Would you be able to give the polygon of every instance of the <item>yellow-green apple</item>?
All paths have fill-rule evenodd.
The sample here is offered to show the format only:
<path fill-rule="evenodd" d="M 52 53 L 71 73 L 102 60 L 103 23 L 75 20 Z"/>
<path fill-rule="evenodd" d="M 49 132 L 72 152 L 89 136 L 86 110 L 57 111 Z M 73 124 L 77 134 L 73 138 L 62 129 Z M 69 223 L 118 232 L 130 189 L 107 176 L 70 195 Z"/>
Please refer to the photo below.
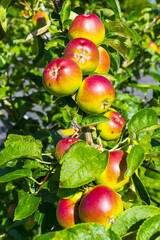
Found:
<path fill-rule="evenodd" d="M 115 140 L 119 138 L 122 132 L 122 130 L 126 123 L 124 119 L 117 111 L 109 110 L 103 114 L 104 116 L 110 119 L 111 120 L 101 123 L 97 124 L 96 128 L 100 135 L 103 140 Z"/>
<path fill-rule="evenodd" d="M 42 11 L 38 11 L 40 12 L 36 12 L 35 15 L 34 14 L 32 21 L 33 19 L 33 24 L 36 28 L 40 28 L 44 27 L 47 23 L 47 22 L 49 19 L 48 15 L 44 12 Z"/>
<path fill-rule="evenodd" d="M 157 51 L 157 44 L 154 42 L 152 41 L 148 43 L 148 48 L 149 48 L 154 51 Z"/>
<path fill-rule="evenodd" d="M 57 143 L 56 148 L 56 156 L 59 161 L 63 155 L 72 144 L 78 141 L 81 141 L 81 139 L 75 138 L 65 138 L 63 139 L 62 139 Z"/>
<path fill-rule="evenodd" d="M 93 72 L 102 73 L 108 73 L 110 66 L 110 59 L 109 55 L 106 50 L 102 47 L 100 47 L 102 46 L 98 47 L 99 53 L 99 63 L 95 71 Z"/>
<path fill-rule="evenodd" d="M 80 222 L 79 214 L 78 209 L 78 203 L 77 199 L 75 202 L 72 198 L 70 199 L 60 199 L 57 206 L 56 212 L 56 216 L 58 221 L 61 226 L 65 228 L 74 226 L 75 224 Z"/>
<path fill-rule="evenodd" d="M 105 227 L 109 227 L 110 223 L 115 220 L 114 219 L 117 215 L 123 211 L 123 204 L 121 198 L 121 196 L 114 190 L 104 185 L 98 185 L 88 192 L 82 199 L 80 203 L 79 210 L 79 215 L 82 222 L 91 222 L 101 224 L 105 226 Z"/>
<path fill-rule="evenodd" d="M 75 39 L 74 39 L 69 42 L 64 50 L 64 56 L 65 58 L 69 58 L 73 60 L 79 65 L 81 69 L 83 74 L 86 75 L 94 71 L 97 67 L 99 63 L 99 52 L 97 46 L 91 41 L 85 38 L 77 38 Z"/>
<path fill-rule="evenodd" d="M 157 46 L 157 51 L 160 55 L 160 46 L 158 48 Z"/>
<path fill-rule="evenodd" d="M 90 40 L 96 44 L 98 46 L 103 42 L 105 35 L 105 29 L 103 23 L 100 18 L 96 15 L 91 13 L 92 14 L 85 14 L 76 16 L 76 17 L 73 21 L 69 29 L 68 34 L 69 40 L 71 40 L 77 38 L 86 38 Z"/>
<path fill-rule="evenodd" d="M 110 107 L 114 100 L 115 96 L 115 91 L 113 86 L 111 82 L 106 78 L 102 76 L 98 75 L 91 75 L 84 79 L 78 91 L 76 99 L 78 104 L 82 111 L 83 111 L 90 114 L 97 114 L 105 112 Z"/>
<path fill-rule="evenodd" d="M 58 58 L 60 59 L 56 59 L 49 63 L 49 64 L 45 69 L 43 75 L 43 84 L 47 91 L 57 97 L 69 96 L 70 95 L 74 94 L 80 86 L 82 81 L 82 72 L 78 64 L 72 60 L 68 58 Z"/>
<path fill-rule="evenodd" d="M 109 153 L 109 159 L 108 164 L 106 168 L 102 174 L 97 178 L 96 183 L 105 185 L 117 191 L 121 189 L 129 180 L 129 177 L 125 178 L 124 179 L 124 174 L 127 169 L 127 163 L 126 159 L 127 157 L 127 153 L 121 150 L 116 150 L 118 151 L 113 151 Z"/>

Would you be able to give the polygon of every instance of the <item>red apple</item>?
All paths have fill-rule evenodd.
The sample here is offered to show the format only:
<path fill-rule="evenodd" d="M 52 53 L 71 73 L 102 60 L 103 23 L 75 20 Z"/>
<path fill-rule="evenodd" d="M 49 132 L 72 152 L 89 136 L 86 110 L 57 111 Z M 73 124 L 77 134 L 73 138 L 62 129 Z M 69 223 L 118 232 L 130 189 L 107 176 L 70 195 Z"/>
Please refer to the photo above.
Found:
<path fill-rule="evenodd" d="M 100 73 L 108 73 L 110 66 L 110 59 L 109 55 L 106 50 L 102 47 L 100 47 L 98 48 L 99 52 L 99 63 L 95 71 L 95 72 Z"/>
<path fill-rule="evenodd" d="M 59 59 L 56 59 L 49 63 L 49 64 L 45 69 L 43 75 L 43 83 L 46 90 L 55 96 L 59 97 L 68 96 L 74 94 L 80 86 L 80 85 L 82 81 L 82 72 L 80 68 L 77 63 L 72 60 L 68 58 L 63 58 Z"/>
<path fill-rule="evenodd" d="M 123 211 L 123 206 L 121 198 L 119 194 L 112 189 L 106 186 L 102 185 L 99 185 L 95 187 L 85 195 L 82 199 L 80 203 L 79 209 L 79 213 L 80 219 L 84 222 L 91 222 L 101 224 L 107 227 L 109 227 L 110 224 L 119 213 Z"/>
<path fill-rule="evenodd" d="M 127 163 L 126 159 L 127 157 L 127 153 L 122 151 L 123 150 L 118 150 L 109 153 L 109 159 L 108 164 L 106 168 L 96 181 L 96 183 L 105 185 L 115 190 L 119 190 L 129 181 L 129 177 L 125 178 L 124 179 L 124 174 L 127 169 Z"/>
<path fill-rule="evenodd" d="M 100 135 L 103 140 L 114 140 L 119 138 L 122 132 L 122 130 L 126 123 L 124 119 L 119 113 L 115 111 L 109 110 L 103 114 L 104 116 L 109 118 L 110 120 L 96 125 L 98 126 L 96 127 Z"/>
<path fill-rule="evenodd" d="M 148 48 L 149 48 L 154 51 L 157 51 L 157 44 L 154 42 L 152 41 L 148 43 Z"/>
<path fill-rule="evenodd" d="M 160 55 L 160 46 L 158 48 L 157 46 L 157 51 Z"/>
<path fill-rule="evenodd" d="M 106 78 L 102 76 L 98 75 L 91 75 L 86 78 L 82 83 L 78 91 L 76 100 L 78 104 L 82 111 L 83 111 L 90 114 L 97 114 L 105 112 L 111 105 L 114 100 L 115 96 L 115 91 L 113 86 L 111 82 Z"/>
<path fill-rule="evenodd" d="M 91 14 L 78 15 L 73 21 L 70 27 L 68 32 L 68 36 L 70 40 L 77 38 L 86 38 L 90 40 L 96 44 L 97 46 L 99 45 L 103 42 L 105 35 L 105 29 L 103 24 L 100 18 L 96 15 L 91 13 Z"/>
<path fill-rule="evenodd" d="M 33 24 L 36 28 L 40 28 L 44 27 L 47 23 L 47 22 L 49 19 L 48 15 L 44 12 L 43 11 L 39 11 L 38 13 L 37 11 L 33 17 Z"/>
<path fill-rule="evenodd" d="M 91 41 L 87 39 L 83 38 L 78 38 L 71 40 L 67 45 L 64 51 L 64 56 L 65 58 L 69 58 L 73 60 L 79 65 L 81 69 L 83 74 L 88 74 L 92 72 L 97 68 L 99 61 L 99 52 L 97 46 Z"/>
<path fill-rule="evenodd" d="M 56 156 L 58 160 L 61 159 L 62 156 L 72 144 L 78 141 L 81 141 L 81 139 L 75 138 L 64 138 L 66 139 L 62 139 L 57 143 L 56 148 Z"/>
<path fill-rule="evenodd" d="M 57 219 L 60 225 L 65 228 L 67 227 L 71 227 L 75 225 L 75 224 L 80 222 L 78 210 L 78 204 L 76 203 L 71 199 L 60 199 L 57 206 L 56 213 Z"/>

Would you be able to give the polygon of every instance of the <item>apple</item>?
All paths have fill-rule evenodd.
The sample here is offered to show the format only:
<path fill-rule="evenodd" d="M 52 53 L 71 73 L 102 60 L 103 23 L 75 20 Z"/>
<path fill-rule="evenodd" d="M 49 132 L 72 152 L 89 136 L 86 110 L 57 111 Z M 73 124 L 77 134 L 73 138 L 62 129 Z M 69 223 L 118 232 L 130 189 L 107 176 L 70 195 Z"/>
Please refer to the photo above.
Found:
<path fill-rule="evenodd" d="M 82 199 L 80 203 L 79 209 L 79 213 L 80 219 L 84 222 L 91 222 L 104 225 L 105 227 L 109 227 L 110 223 L 115 220 L 114 219 L 117 215 L 123 211 L 123 204 L 121 198 L 121 197 L 117 192 L 110 188 L 104 185 L 98 185 L 88 192 Z"/>
<path fill-rule="evenodd" d="M 152 41 L 148 43 L 148 48 L 149 48 L 154 51 L 157 51 L 157 44 L 154 42 Z"/>
<path fill-rule="evenodd" d="M 113 86 L 111 82 L 106 78 L 102 76 L 98 75 L 91 75 L 84 79 L 78 91 L 76 99 L 78 104 L 82 111 L 86 113 L 93 114 L 97 114 L 105 112 L 110 107 L 114 100 L 115 96 L 115 91 Z"/>
<path fill-rule="evenodd" d="M 56 153 L 55 153 L 58 160 L 60 160 L 63 155 L 72 144 L 78 141 L 81 141 L 81 139 L 75 138 L 64 138 L 66 139 L 62 139 L 57 143 L 56 148 Z"/>
<path fill-rule="evenodd" d="M 113 110 L 109 110 L 103 114 L 104 116 L 109 118 L 111 120 L 101 123 L 97 124 L 97 131 L 98 131 L 100 135 L 103 140 L 115 140 L 119 138 L 122 132 L 122 130 L 126 123 L 124 119 L 118 112 Z"/>
<path fill-rule="evenodd" d="M 99 46 L 103 41 L 105 36 L 105 29 L 103 24 L 100 18 L 96 15 L 91 13 L 92 14 L 85 14 L 76 16 L 71 25 L 68 32 L 68 36 L 69 40 L 71 40 L 77 38 L 86 38 L 90 40 L 95 43 L 95 45 Z"/>
<path fill-rule="evenodd" d="M 47 22 L 49 19 L 48 15 L 44 12 L 43 11 L 39 11 L 38 13 L 37 11 L 33 17 L 33 21 L 32 19 L 33 23 L 33 25 L 37 28 L 41 28 L 45 26 L 47 23 Z"/>
<path fill-rule="evenodd" d="M 61 226 L 65 228 L 74 226 L 75 224 L 80 222 L 80 220 L 78 210 L 78 204 L 76 202 L 71 199 L 60 199 L 57 206 L 56 212 L 56 216 L 58 221 Z"/>
<path fill-rule="evenodd" d="M 98 47 L 99 53 L 99 63 L 95 71 L 95 72 L 100 73 L 108 73 L 110 66 L 110 59 L 109 55 L 106 50 L 102 47 L 100 47 L 102 46 Z"/>
<path fill-rule="evenodd" d="M 160 55 L 160 46 L 158 48 L 157 46 L 157 51 Z"/>
<path fill-rule="evenodd" d="M 96 181 L 97 184 L 102 184 L 107 186 L 115 190 L 119 190 L 129 181 L 129 177 L 125 178 L 124 179 L 124 174 L 127 169 L 127 163 L 126 159 L 127 157 L 127 153 L 121 150 L 116 150 L 118 151 L 113 151 L 109 153 L 109 159 L 108 164 L 106 168 Z"/>
<path fill-rule="evenodd" d="M 99 63 L 99 52 L 97 46 L 91 41 L 85 38 L 77 38 L 75 39 L 74 39 L 69 42 L 64 50 L 64 56 L 65 58 L 69 58 L 73 60 L 79 65 L 81 69 L 83 74 L 86 75 L 94 71 L 97 67 Z"/>
<path fill-rule="evenodd" d="M 49 63 L 49 64 L 45 69 L 43 73 L 43 84 L 47 91 L 57 97 L 58 97 L 68 96 L 74 94 L 80 86 L 82 81 L 82 72 L 78 64 L 72 60 L 68 58 L 58 58 L 60 59 L 56 59 Z"/>

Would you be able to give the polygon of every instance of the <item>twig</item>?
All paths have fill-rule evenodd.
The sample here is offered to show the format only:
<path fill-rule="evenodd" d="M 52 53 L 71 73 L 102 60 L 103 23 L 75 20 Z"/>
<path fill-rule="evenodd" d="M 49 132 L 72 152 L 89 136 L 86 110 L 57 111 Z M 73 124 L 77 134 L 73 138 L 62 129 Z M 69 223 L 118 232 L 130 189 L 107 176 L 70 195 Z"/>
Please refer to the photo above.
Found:
<path fill-rule="evenodd" d="M 38 160 L 40 159 L 35 159 L 36 161 L 41 163 L 43 164 L 47 164 L 50 165 L 54 163 L 44 161 Z"/>
<path fill-rule="evenodd" d="M 160 203 L 159 203 L 151 197 L 150 196 L 150 200 L 157 204 L 159 207 L 160 205 Z"/>
<path fill-rule="evenodd" d="M 116 146 L 109 150 L 109 152 L 114 151 L 116 149 L 122 144 L 127 141 L 128 141 L 129 137 L 126 138 L 121 142 L 116 145 Z"/>
<path fill-rule="evenodd" d="M 141 164 L 141 166 L 156 173 L 159 174 L 160 174 L 160 171 L 159 171 L 148 166 L 144 164 Z"/>

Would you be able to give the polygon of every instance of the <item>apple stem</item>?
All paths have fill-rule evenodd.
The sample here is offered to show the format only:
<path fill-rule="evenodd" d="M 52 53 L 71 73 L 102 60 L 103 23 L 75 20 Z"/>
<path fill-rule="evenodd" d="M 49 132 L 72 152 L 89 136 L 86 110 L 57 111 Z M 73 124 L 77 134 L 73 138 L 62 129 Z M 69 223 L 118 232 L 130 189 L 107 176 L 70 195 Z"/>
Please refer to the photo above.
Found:
<path fill-rule="evenodd" d="M 84 16 L 88 16 L 90 11 L 89 9 L 84 12 Z"/>
<path fill-rule="evenodd" d="M 89 128 L 90 127 L 86 127 L 82 129 L 84 130 L 83 131 L 85 134 L 86 141 L 88 145 L 93 146 L 94 145 L 93 142 L 92 136 L 90 131 Z"/>

